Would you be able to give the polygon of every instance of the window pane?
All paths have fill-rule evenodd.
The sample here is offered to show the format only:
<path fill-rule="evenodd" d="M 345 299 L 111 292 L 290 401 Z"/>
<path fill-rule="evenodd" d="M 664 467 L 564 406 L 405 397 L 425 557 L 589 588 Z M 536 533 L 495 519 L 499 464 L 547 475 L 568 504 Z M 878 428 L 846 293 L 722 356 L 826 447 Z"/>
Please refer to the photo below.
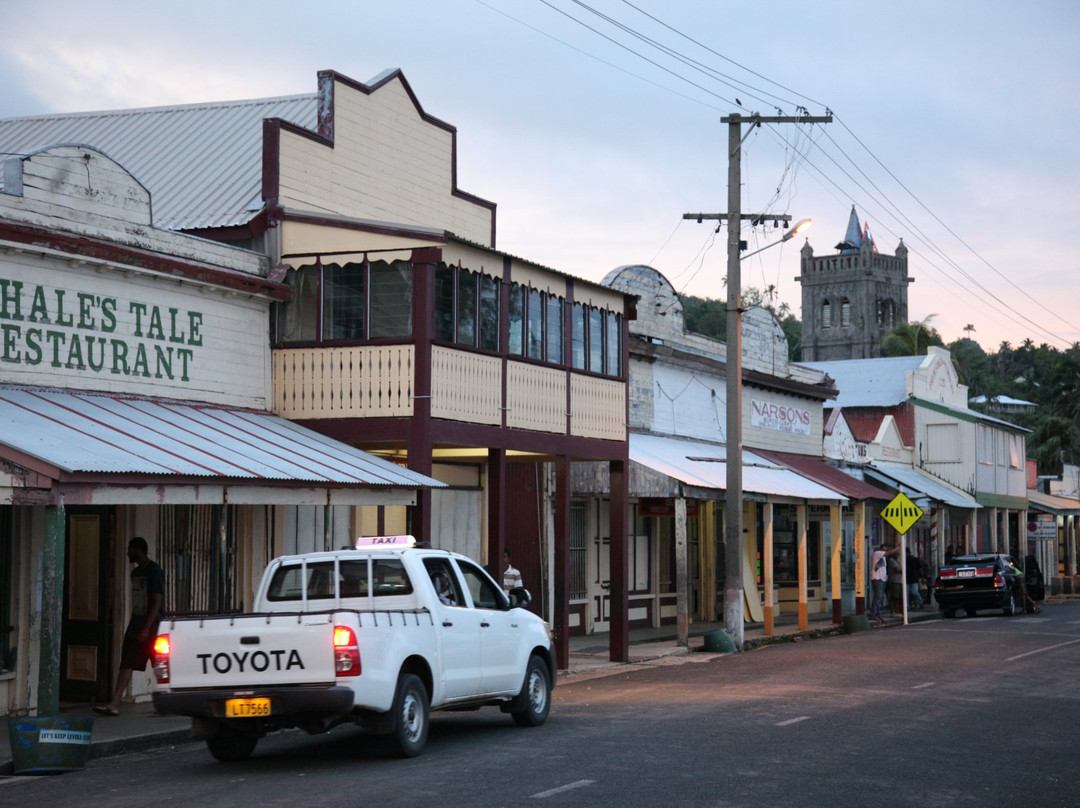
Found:
<path fill-rule="evenodd" d="M 448 341 L 452 341 L 454 337 L 454 268 L 440 264 L 436 267 L 435 276 L 435 319 L 434 326 L 436 339 Z"/>
<path fill-rule="evenodd" d="M 409 594 L 414 590 L 400 559 L 372 559 L 372 589 L 375 597 L 401 595 Z"/>
<path fill-rule="evenodd" d="M 603 314 L 599 308 L 589 307 L 588 311 L 589 319 L 588 327 L 589 355 L 588 370 L 599 373 L 603 371 Z"/>
<path fill-rule="evenodd" d="M 476 322 L 477 316 L 478 274 L 458 268 L 457 273 L 457 288 L 458 293 L 457 306 L 457 328 L 456 343 L 475 347 L 477 336 Z"/>
<path fill-rule="evenodd" d="M 546 348 L 546 361 L 562 365 L 563 359 L 562 355 L 563 333 L 563 299 L 550 295 L 547 299 L 547 314 L 546 333 L 547 337 Z"/>
<path fill-rule="evenodd" d="M 621 349 L 621 317 L 614 312 L 608 311 L 606 318 L 606 346 L 607 350 L 606 373 L 613 376 L 619 375 L 620 371 Z"/>
<path fill-rule="evenodd" d="M 321 267 L 316 265 L 309 265 L 288 272 L 286 282 L 295 295 L 292 299 L 279 304 L 278 339 L 282 342 L 314 341 L 317 335 L 318 311 L 318 304 L 317 292 Z"/>
<path fill-rule="evenodd" d="M 511 285 L 510 296 L 509 327 L 509 339 L 508 352 L 513 355 L 519 355 L 523 354 L 524 315 L 525 289 L 516 283 Z"/>
<path fill-rule="evenodd" d="M 543 311 L 541 293 L 537 290 L 529 290 L 527 319 L 528 325 L 527 335 L 528 357 L 535 359 L 543 359 Z"/>
<path fill-rule="evenodd" d="M 388 264 L 382 261 L 370 263 L 370 281 L 371 287 L 369 336 L 373 338 L 408 337 L 412 335 L 412 266 L 410 261 L 401 260 Z"/>
<path fill-rule="evenodd" d="M 584 370 L 586 366 L 585 341 L 585 309 L 582 303 L 574 303 L 572 314 L 572 368 Z"/>
<path fill-rule="evenodd" d="M 364 292 L 364 268 L 362 264 L 351 263 L 344 266 L 333 265 L 325 265 L 323 271 L 323 318 L 322 339 L 327 340 L 357 340 L 365 338 L 364 323 L 365 297 Z"/>
<path fill-rule="evenodd" d="M 491 276 L 480 275 L 480 347 L 488 350 L 497 351 L 499 346 L 499 281 Z"/>

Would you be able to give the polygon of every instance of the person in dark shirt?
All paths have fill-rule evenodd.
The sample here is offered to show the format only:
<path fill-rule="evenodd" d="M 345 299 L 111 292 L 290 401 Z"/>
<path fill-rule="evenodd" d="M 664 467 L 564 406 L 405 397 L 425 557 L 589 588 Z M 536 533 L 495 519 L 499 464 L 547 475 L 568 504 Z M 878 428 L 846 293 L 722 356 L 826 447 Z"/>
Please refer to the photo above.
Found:
<path fill-rule="evenodd" d="M 151 655 L 163 609 L 165 579 L 163 569 L 148 557 L 148 544 L 142 537 L 133 537 L 129 543 L 127 554 L 129 562 L 138 565 L 131 571 L 132 601 L 132 611 L 123 640 L 119 672 L 110 703 L 93 707 L 97 714 L 105 716 L 118 716 L 121 700 L 135 670 L 144 671 Z"/>

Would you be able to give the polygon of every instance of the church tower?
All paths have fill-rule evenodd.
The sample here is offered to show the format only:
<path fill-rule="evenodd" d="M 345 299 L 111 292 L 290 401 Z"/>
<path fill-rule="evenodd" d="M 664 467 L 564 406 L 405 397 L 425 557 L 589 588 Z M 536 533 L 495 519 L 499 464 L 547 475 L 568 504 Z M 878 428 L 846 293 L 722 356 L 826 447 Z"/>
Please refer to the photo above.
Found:
<path fill-rule="evenodd" d="M 836 246 L 837 254 L 816 257 L 808 240 L 801 251 L 801 275 L 795 278 L 802 286 L 802 361 L 826 361 L 879 357 L 882 337 L 898 325 L 908 322 L 907 285 L 913 281 L 908 276 L 907 249 L 901 240 L 894 256 L 879 254 L 868 224 L 863 228 L 853 205 L 845 238 Z"/>

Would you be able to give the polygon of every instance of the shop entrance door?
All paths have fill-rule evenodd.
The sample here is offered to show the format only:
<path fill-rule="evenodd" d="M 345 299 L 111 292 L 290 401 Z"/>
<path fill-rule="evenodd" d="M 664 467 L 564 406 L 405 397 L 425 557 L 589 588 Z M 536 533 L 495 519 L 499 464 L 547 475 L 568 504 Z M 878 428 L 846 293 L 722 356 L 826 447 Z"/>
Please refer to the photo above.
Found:
<path fill-rule="evenodd" d="M 110 628 L 108 616 L 108 569 L 110 508 L 67 508 L 63 618 L 61 627 L 60 700 L 70 702 L 107 701 L 110 695 L 111 672 L 109 663 L 110 653 Z"/>

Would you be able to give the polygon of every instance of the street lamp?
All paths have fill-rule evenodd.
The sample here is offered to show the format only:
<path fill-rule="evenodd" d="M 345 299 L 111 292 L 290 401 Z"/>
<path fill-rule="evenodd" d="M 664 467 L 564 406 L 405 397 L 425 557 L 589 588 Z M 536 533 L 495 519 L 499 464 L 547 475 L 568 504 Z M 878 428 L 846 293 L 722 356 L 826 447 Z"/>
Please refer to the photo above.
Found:
<path fill-rule="evenodd" d="M 780 240 L 771 243 L 754 251 L 741 256 L 739 260 L 744 260 L 765 250 L 773 246 L 786 242 L 794 237 L 799 233 L 808 229 L 812 225 L 812 220 L 807 218 L 801 220 L 785 233 Z"/>

